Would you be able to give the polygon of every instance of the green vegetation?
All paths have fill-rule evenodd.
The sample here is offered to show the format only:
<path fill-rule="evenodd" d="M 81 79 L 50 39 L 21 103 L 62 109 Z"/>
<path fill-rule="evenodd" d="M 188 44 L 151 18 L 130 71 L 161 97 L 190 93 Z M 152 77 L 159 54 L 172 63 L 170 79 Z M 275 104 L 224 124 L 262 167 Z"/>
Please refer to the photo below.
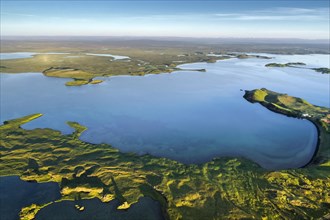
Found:
<path fill-rule="evenodd" d="M 300 62 L 291 62 L 289 63 L 282 64 L 276 63 L 271 63 L 264 65 L 267 67 L 292 67 L 303 66 L 307 64 Z M 310 69 L 323 74 L 330 74 L 330 69 L 328 68 L 304 68 L 306 69 Z"/>
<path fill-rule="evenodd" d="M 323 74 L 330 74 L 330 69 L 328 68 L 313 68 L 313 70 L 316 70 L 314 71 L 319 72 Z"/>
<path fill-rule="evenodd" d="M 98 84 L 103 82 L 103 80 L 93 80 L 88 83 L 92 84 Z"/>
<path fill-rule="evenodd" d="M 271 63 L 264 65 L 267 67 L 287 67 L 302 66 L 307 64 L 300 62 L 290 62 L 288 63 L 283 64 L 275 63 Z"/>
<path fill-rule="evenodd" d="M 65 83 L 66 86 L 79 86 L 89 84 L 89 80 L 86 80 L 76 79 L 72 81 L 70 81 Z"/>
<path fill-rule="evenodd" d="M 62 200 L 73 200 L 97 197 L 104 202 L 117 198 L 122 204 L 117 208 L 127 209 L 141 197 L 148 196 L 160 202 L 165 216 L 171 219 L 257 219 L 293 219 L 318 218 L 329 214 L 330 198 L 329 188 L 330 184 L 330 163 L 329 156 L 314 163 L 305 168 L 279 171 L 266 171 L 251 161 L 241 158 L 219 158 L 201 165 L 186 165 L 172 160 L 146 155 L 140 156 L 130 153 L 122 153 L 110 146 L 105 144 L 95 145 L 81 141 L 79 137 L 87 128 L 75 122 L 67 122 L 75 131 L 69 135 L 62 135 L 60 131 L 49 129 L 42 129 L 26 130 L 19 126 L 42 115 L 36 114 L 5 122 L 0 128 L 1 145 L 0 150 L 1 156 L 0 175 L 19 175 L 22 179 L 41 182 L 54 181 L 58 182 L 61 188 Z M 31 206 L 23 208 L 20 214 L 22 219 L 32 219 L 38 211 L 49 204 L 38 206 L 31 203 Z M 301 101 L 301 108 L 312 108 L 308 103 Z M 267 95 L 263 98 L 268 101 L 274 97 Z M 290 99 L 285 97 L 283 102 L 290 103 Z"/>
<path fill-rule="evenodd" d="M 45 76 L 52 77 L 67 78 L 71 78 L 79 80 L 87 80 L 93 77 L 93 74 L 77 69 L 73 69 L 69 67 L 59 67 L 53 68 L 55 67 L 51 67 L 43 71 L 43 73 Z"/>
<path fill-rule="evenodd" d="M 300 98 L 293 97 L 286 94 L 277 93 L 263 88 L 245 92 L 244 98 L 253 103 L 257 102 L 264 106 L 270 110 L 279 113 L 292 117 L 299 118 L 304 118 L 310 121 L 318 128 L 319 134 L 319 148 L 318 152 L 313 159 L 312 162 L 315 163 L 325 162 L 330 160 L 330 119 L 330 113 L 329 108 L 313 105 L 306 101 Z"/>
<path fill-rule="evenodd" d="M 100 80 L 93 80 L 94 75 L 77 69 L 73 69 L 68 67 L 60 67 L 56 68 L 52 67 L 48 69 L 43 71 L 44 75 L 49 77 L 68 78 L 72 78 L 75 80 L 64 83 L 67 86 L 79 86 L 89 84 L 98 84 L 104 81 Z"/>
<path fill-rule="evenodd" d="M 15 127 L 17 127 L 17 128 L 21 125 L 30 122 L 32 120 L 36 119 L 42 116 L 42 114 L 40 113 L 36 114 L 30 115 L 17 119 L 10 120 L 8 121 L 4 121 L 2 126 L 0 126 L 0 131 L 1 131 Z"/>

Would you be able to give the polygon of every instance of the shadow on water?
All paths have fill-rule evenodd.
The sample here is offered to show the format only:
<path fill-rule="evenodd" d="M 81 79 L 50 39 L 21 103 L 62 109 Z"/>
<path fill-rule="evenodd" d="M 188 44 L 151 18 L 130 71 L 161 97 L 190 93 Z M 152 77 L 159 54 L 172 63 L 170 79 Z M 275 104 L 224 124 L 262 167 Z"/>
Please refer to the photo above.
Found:
<path fill-rule="evenodd" d="M 32 204 L 43 204 L 60 199 L 61 198 L 60 189 L 58 184 L 54 182 L 43 183 L 29 182 L 21 180 L 18 176 L 7 176 L 3 177 L 0 177 L 0 220 L 8 220 L 19 219 L 19 213 L 22 208 L 28 206 Z"/>
<path fill-rule="evenodd" d="M 155 201 L 148 197 L 142 197 L 138 203 L 134 204 L 127 210 L 117 210 L 116 206 L 120 205 L 119 200 L 114 200 L 108 203 L 104 203 L 97 199 L 92 199 L 76 201 L 63 201 L 54 203 L 44 208 L 37 213 L 36 218 L 38 220 L 46 219 L 49 220 L 72 220 L 76 219 L 83 220 L 103 220 L 107 219 L 116 220 L 161 220 L 165 219 L 163 216 L 159 203 Z M 84 207 L 84 211 L 78 211 L 75 206 L 77 203 L 80 207 Z"/>
<path fill-rule="evenodd" d="M 114 200 L 105 204 L 96 198 L 92 199 L 73 201 L 62 201 L 53 203 L 40 210 L 36 216 L 36 219 L 59 220 L 71 220 L 78 219 L 80 220 L 89 219 L 134 220 L 160 220 L 164 219 L 160 203 L 148 197 L 143 197 L 137 203 L 132 205 L 128 210 L 118 210 L 117 207 L 121 204 L 119 200 Z M 61 199 L 60 189 L 59 185 L 54 182 L 42 183 L 22 181 L 18 176 L 7 176 L 3 177 L 0 177 L 0 220 L 12 220 L 19 219 L 19 213 L 22 208 L 34 204 L 44 204 Z M 84 211 L 80 211 L 74 206 L 79 204 L 79 207 L 84 207 Z"/>

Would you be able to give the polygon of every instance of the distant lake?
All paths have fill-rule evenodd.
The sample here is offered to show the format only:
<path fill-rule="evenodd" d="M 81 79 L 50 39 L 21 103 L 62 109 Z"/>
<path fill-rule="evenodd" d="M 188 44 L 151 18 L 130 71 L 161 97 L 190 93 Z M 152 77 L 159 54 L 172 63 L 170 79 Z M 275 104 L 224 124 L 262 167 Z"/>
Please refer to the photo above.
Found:
<path fill-rule="evenodd" d="M 270 60 L 260 59 L 232 59 L 210 64 L 204 63 L 184 64 L 179 67 L 187 69 L 198 69 L 205 68 L 207 72 L 179 71 L 169 74 L 138 76 L 122 76 L 106 78 L 102 84 L 77 87 L 67 87 L 63 84 L 70 79 L 48 78 L 39 73 L 13 74 L 1 74 L 1 121 L 15 118 L 34 113 L 44 113 L 44 116 L 23 126 L 27 129 L 47 127 L 60 130 L 66 134 L 73 131 L 64 121 L 76 121 L 90 128 L 81 136 L 82 140 L 94 143 L 108 143 L 124 152 L 149 153 L 156 156 L 166 157 L 186 163 L 202 163 L 221 156 L 242 156 L 248 158 L 269 169 L 293 168 L 305 165 L 311 158 L 315 150 L 317 139 L 317 131 L 313 124 L 305 120 L 290 118 L 270 111 L 258 104 L 252 104 L 243 99 L 244 91 L 264 87 L 271 90 L 303 98 L 314 104 L 329 107 L 329 75 L 321 74 L 309 69 L 287 68 L 267 68 L 263 65 L 272 62 L 304 62 L 311 67 L 329 67 L 329 55 L 267 55 L 275 58 Z"/>
<path fill-rule="evenodd" d="M 0 60 L 20 59 L 26 58 L 30 58 L 34 56 L 39 54 L 54 55 L 68 54 L 69 55 L 71 53 L 66 53 L 52 52 L 46 53 L 28 52 L 18 52 L 14 53 L 0 53 Z M 130 59 L 128 56 L 124 56 L 109 54 L 100 54 L 86 53 L 84 54 L 72 56 L 68 56 L 65 58 L 74 58 L 81 57 L 81 55 L 94 56 L 111 57 L 114 59 L 112 60 Z"/>
<path fill-rule="evenodd" d="M 0 60 L 18 59 L 27 58 L 33 57 L 32 56 L 37 54 L 38 53 L 28 52 L 18 52 L 16 53 L 0 53 Z"/>
<path fill-rule="evenodd" d="M 65 53 L 53 52 L 43 53 L 27 52 L 18 52 L 14 53 L 0 53 L 0 60 L 4 60 L 17 59 L 30 58 L 34 56 L 39 54 L 54 55 L 67 54 L 71 54 L 69 53 Z"/>

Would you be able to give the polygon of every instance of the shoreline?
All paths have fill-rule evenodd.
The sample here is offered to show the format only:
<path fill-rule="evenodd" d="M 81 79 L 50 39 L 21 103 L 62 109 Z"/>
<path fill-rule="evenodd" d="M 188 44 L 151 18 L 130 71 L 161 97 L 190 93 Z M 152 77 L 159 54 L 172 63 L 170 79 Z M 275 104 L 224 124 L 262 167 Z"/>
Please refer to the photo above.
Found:
<path fill-rule="evenodd" d="M 305 215 L 298 212 L 300 217 L 312 214 L 316 211 L 322 212 L 327 207 L 321 206 L 327 199 L 323 196 L 327 188 L 326 179 L 322 174 L 327 171 L 327 167 L 319 165 L 320 174 L 315 174 L 313 169 L 268 170 L 245 158 L 227 157 L 222 157 L 200 165 L 186 165 L 169 159 L 146 155 L 138 155 L 130 153 L 123 153 L 109 145 L 103 144 L 92 144 L 79 140 L 79 134 L 84 131 L 74 123 L 76 132 L 68 135 L 64 135 L 53 129 L 41 129 L 27 130 L 23 129 L 19 125 L 33 119 L 35 115 L 31 115 L 10 121 L 6 124 L 13 125 L 2 130 L 5 146 L 2 150 L 4 154 L 2 174 L 15 173 L 24 181 L 34 180 L 38 182 L 54 182 L 61 183 L 63 199 L 74 199 L 79 192 L 82 199 L 97 198 L 104 202 L 111 201 L 116 197 L 126 206 L 135 204 L 139 198 L 146 196 L 160 202 L 163 211 L 167 211 L 169 217 L 174 219 L 184 217 L 191 219 L 198 219 L 215 216 L 223 212 L 222 208 L 226 207 L 225 217 L 232 218 L 242 215 L 231 212 L 236 210 L 237 206 L 246 209 L 258 210 L 267 215 L 277 214 L 272 205 L 262 202 L 266 199 L 289 210 L 299 210 L 300 205 L 296 208 L 292 204 L 296 204 L 294 199 L 299 200 L 302 195 L 309 199 L 316 198 L 317 206 Z M 22 213 L 22 216 L 34 215 L 44 205 L 38 206 L 26 206 Z M 32 148 L 34 153 L 32 159 L 38 162 L 40 169 L 28 163 L 29 156 L 19 156 L 28 155 Z M 269 197 L 268 194 L 260 194 L 253 189 L 261 187 L 268 192 L 280 192 Z M 34 142 L 42 134 L 48 136 L 42 143 Z M 290 212 L 280 213 L 280 216 L 289 218 L 294 217 Z M 281 200 L 283 192 L 286 196 L 296 195 L 290 200 Z M 256 205 L 250 206 L 249 200 L 262 197 L 256 201 Z M 311 194 L 305 194 L 307 184 L 311 187 L 307 189 Z M 253 213 L 245 213 L 245 217 L 252 217 Z M 222 200 L 219 195 L 226 191 Z M 308 203 L 303 202 L 301 205 L 309 207 Z M 43 166 L 49 167 L 44 171 Z M 14 138 L 19 135 L 20 139 Z M 251 186 L 245 183 L 250 182 Z M 313 174 L 313 179 L 309 174 Z M 318 181 L 313 181 L 316 177 Z M 235 193 L 240 190 L 240 194 Z"/>
<path fill-rule="evenodd" d="M 250 93 L 252 93 L 257 90 L 250 90 L 252 91 L 245 90 L 245 93 L 243 97 L 248 101 L 252 103 L 258 103 L 260 104 L 269 110 L 275 113 L 298 119 L 301 119 L 306 120 L 312 123 L 316 129 L 317 133 L 317 141 L 314 152 L 310 160 L 304 165 L 298 168 L 305 168 L 314 165 L 318 165 L 322 163 L 322 155 L 321 155 L 325 149 L 323 149 L 323 145 L 325 146 L 328 144 L 322 142 L 327 142 L 327 140 L 323 140 L 327 137 L 327 132 L 316 120 L 318 119 L 311 118 L 311 116 L 307 117 L 303 117 L 300 112 L 294 111 L 292 112 L 291 110 L 270 102 L 265 101 L 257 100 L 253 97 L 252 98 Z M 276 93 L 272 91 L 266 90 L 271 93 Z M 284 94 L 277 93 L 275 94 L 279 95 L 283 95 Z M 262 91 L 267 89 L 261 89 L 261 91 Z M 319 117 L 318 120 L 320 120 Z"/>
<path fill-rule="evenodd" d="M 299 168 L 305 168 L 311 165 L 316 165 L 314 164 L 313 164 L 316 159 L 318 154 L 319 154 L 320 150 L 321 140 L 321 131 L 319 127 L 316 122 L 313 121 L 313 120 L 305 119 L 307 120 L 313 124 L 316 128 L 317 132 L 317 141 L 314 152 L 310 160 L 304 165 Z"/>

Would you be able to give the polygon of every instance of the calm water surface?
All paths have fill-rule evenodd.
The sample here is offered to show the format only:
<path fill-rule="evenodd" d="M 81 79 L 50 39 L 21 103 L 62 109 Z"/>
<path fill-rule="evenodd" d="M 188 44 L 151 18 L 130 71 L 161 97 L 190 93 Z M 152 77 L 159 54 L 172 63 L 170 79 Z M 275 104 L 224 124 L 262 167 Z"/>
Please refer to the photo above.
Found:
<path fill-rule="evenodd" d="M 291 168 L 305 165 L 311 158 L 315 149 L 317 138 L 317 131 L 310 122 L 287 117 L 270 111 L 258 104 L 251 104 L 243 98 L 244 92 L 239 89 L 248 90 L 262 87 L 306 99 L 311 103 L 329 107 L 329 75 L 317 73 L 313 70 L 292 68 L 267 68 L 263 65 L 272 62 L 304 62 L 310 66 L 321 67 L 329 67 L 329 55 L 304 55 L 294 56 L 268 55 L 275 58 L 271 60 L 255 59 L 234 59 L 222 61 L 213 64 L 199 63 L 181 65 L 186 69 L 196 69 L 205 68 L 207 72 L 180 71 L 170 74 L 149 75 L 142 77 L 123 76 L 106 78 L 104 83 L 79 87 L 67 87 L 63 84 L 69 80 L 44 77 L 41 73 L 13 74 L 1 74 L 1 121 L 39 112 L 46 115 L 22 127 L 29 129 L 40 127 L 48 127 L 60 130 L 66 134 L 73 131 L 65 124 L 65 120 L 76 121 L 90 128 L 80 138 L 93 143 L 108 143 L 124 152 L 149 153 L 156 156 L 166 157 L 186 163 L 201 163 L 220 156 L 241 156 L 249 158 L 266 168 L 272 169 Z"/>
<path fill-rule="evenodd" d="M 28 206 L 32 204 L 43 204 L 60 199 L 61 197 L 59 184 L 52 182 L 45 183 L 27 182 L 22 180 L 17 176 L 5 176 L 0 178 L 0 220 L 10 220 L 19 219 L 19 213 L 22 208 Z"/>
<path fill-rule="evenodd" d="M 81 220 L 98 219 L 103 220 L 105 217 L 114 220 L 160 220 L 164 219 L 160 204 L 148 197 L 142 197 L 138 202 L 134 204 L 127 210 L 116 210 L 120 203 L 117 199 L 110 202 L 104 203 L 97 199 L 90 199 L 75 201 L 64 201 L 52 203 L 38 212 L 35 219 L 60 220 L 70 220 L 77 219 Z M 19 219 L 19 213 L 22 208 L 34 204 L 41 205 L 61 199 L 60 189 L 59 185 L 54 182 L 42 183 L 22 181 L 18 176 L 5 176 L 0 178 L 0 220 L 12 220 Z M 78 211 L 75 207 L 76 204 L 86 207 L 83 212 Z"/>
<path fill-rule="evenodd" d="M 17 59 L 30 58 L 34 56 L 34 55 L 43 54 L 53 55 L 62 54 L 71 54 L 69 53 L 62 53 L 54 52 L 44 53 L 28 52 L 17 52 L 15 53 L 0 53 L 0 60 L 4 60 Z"/>

